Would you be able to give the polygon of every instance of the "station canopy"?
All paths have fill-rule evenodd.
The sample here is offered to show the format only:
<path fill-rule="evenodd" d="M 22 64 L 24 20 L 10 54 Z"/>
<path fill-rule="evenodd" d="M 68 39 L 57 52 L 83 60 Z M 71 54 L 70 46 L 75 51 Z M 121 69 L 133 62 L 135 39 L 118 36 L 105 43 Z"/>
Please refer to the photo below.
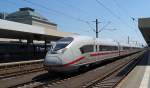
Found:
<path fill-rule="evenodd" d="M 25 24 L 11 21 L 4 20 L 0 19 L 0 38 L 4 38 L 17 39 L 25 39 L 38 40 L 42 40 L 53 41 L 57 40 L 62 37 L 66 37 L 72 35 L 73 35 L 73 33 L 61 32 L 57 30 L 51 30 L 44 27 L 43 27 L 32 25 Z"/>
<path fill-rule="evenodd" d="M 149 47 L 150 45 L 150 18 L 140 18 L 138 21 L 138 25 L 141 32 L 144 38 L 148 45 Z"/>

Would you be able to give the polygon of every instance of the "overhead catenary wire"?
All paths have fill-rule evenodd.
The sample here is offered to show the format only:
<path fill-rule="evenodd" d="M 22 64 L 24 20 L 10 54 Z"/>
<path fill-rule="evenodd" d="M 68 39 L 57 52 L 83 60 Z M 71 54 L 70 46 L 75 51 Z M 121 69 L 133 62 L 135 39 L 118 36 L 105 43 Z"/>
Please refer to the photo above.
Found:
<path fill-rule="evenodd" d="M 94 29 L 88 21 L 86 22 L 89 27 L 95 32 L 96 32 L 95 27 Z"/>
<path fill-rule="evenodd" d="M 28 0 L 22 0 L 25 1 L 27 3 L 28 3 L 32 5 L 40 7 L 49 11 L 51 11 L 57 13 L 57 14 L 65 16 L 65 17 L 73 19 L 77 21 L 84 22 L 85 24 L 86 21 L 82 19 L 72 16 L 62 12 L 52 9 L 37 3 L 32 2 Z"/>
<path fill-rule="evenodd" d="M 119 19 L 121 18 L 117 15 L 107 7 L 101 2 L 98 0 L 96 0 L 97 3 L 104 8 L 113 16 L 118 19 Z"/>
<path fill-rule="evenodd" d="M 41 4 L 35 3 L 33 1 L 27 0 L 22 0 L 28 3 L 29 4 L 33 4 L 31 5 L 38 6 L 40 8 L 42 8 L 46 10 L 48 11 L 46 12 L 52 12 L 63 16 L 68 18 L 73 19 L 77 21 L 82 22 L 88 25 L 93 31 L 94 29 L 89 22 L 80 18 L 74 16 L 68 15 L 68 14 L 61 11 L 56 10 L 51 8 L 48 8 L 48 7 Z M 117 17 L 117 19 L 120 19 L 120 17 L 119 17 L 114 13 Z M 108 7 L 108 9 L 109 9 L 109 8 Z M 91 26 L 92 27 L 90 27 L 90 26 Z"/>
<path fill-rule="evenodd" d="M 40 7 L 50 12 L 51 11 L 51 12 L 55 12 L 55 14 L 63 15 L 64 16 L 71 19 L 73 19 L 77 21 L 83 22 L 83 23 L 87 24 L 90 27 L 90 29 L 92 29 L 94 31 L 96 30 L 91 26 L 90 22 L 87 21 L 82 19 L 84 19 L 76 18 L 76 17 L 67 14 L 47 7 L 37 3 L 34 3 L 35 2 L 29 1 L 29 0 L 22 0 L 25 1 L 27 3 L 32 5 Z M 14 2 L 11 2 L 12 4 L 18 5 L 15 3 Z M 76 7 L 72 6 L 73 8 L 76 8 Z M 8 2 L 9 0 L 7 0 Z M 71 5 L 69 4 L 71 6 Z M 78 9 L 78 8 L 77 8 Z M 82 11 L 83 11 L 83 10 Z"/>
<path fill-rule="evenodd" d="M 136 18 L 130 15 L 130 13 L 126 10 L 128 9 L 126 9 L 117 2 L 117 0 L 113 0 L 115 4 L 120 10 L 121 11 L 125 14 L 123 15 L 126 15 L 132 22 L 136 28 L 132 28 L 135 32 L 137 36 L 140 36 L 140 34 L 139 34 L 137 29 L 135 29 L 139 26 L 137 26 L 137 22 L 138 22 Z M 142 38 L 141 39 L 142 41 Z"/>
<path fill-rule="evenodd" d="M 85 10 L 82 9 L 70 4 L 65 2 L 65 0 L 58 0 L 60 1 L 55 0 L 60 3 L 61 1 L 61 5 L 63 3 L 65 5 L 69 7 L 75 8 L 76 9 L 81 11 L 79 12 L 85 13 L 89 13 L 89 11 Z M 93 31 L 95 31 L 95 30 L 91 25 L 89 21 L 86 22 Z M 106 27 L 108 25 L 104 25 L 104 27 L 102 29 Z M 101 17 L 97 19 L 102 19 L 102 17 Z M 93 17 L 89 17 L 87 18 L 91 18 Z M 110 24 L 110 20 L 108 23 Z M 103 20 L 105 20 L 104 17 Z M 94 17 L 96 17 L 95 15 Z"/>
<path fill-rule="evenodd" d="M 127 15 L 125 16 L 127 16 L 131 19 L 133 19 L 133 17 L 129 15 L 128 11 L 124 8 L 115 0 L 113 0 L 116 6 L 123 12 L 125 12 L 123 13 Z"/>
<path fill-rule="evenodd" d="M 78 10 L 83 13 L 87 13 L 88 12 L 82 9 L 77 7 L 65 2 L 65 0 L 60 0 L 58 1 L 56 0 L 58 3 L 63 4 L 66 6 L 73 8 L 77 10 Z"/>
<path fill-rule="evenodd" d="M 85 15 L 89 14 L 89 12 L 86 8 L 86 10 L 73 5 L 69 3 L 66 3 L 69 1 L 65 0 L 58 0 L 60 1 L 55 0 L 58 2 L 65 5 L 66 7 L 67 5 L 70 9 L 70 7 L 80 11 L 80 12 L 85 14 Z M 85 16 L 88 18 L 93 18 L 94 17 L 99 19 L 100 18 L 95 15 L 91 15 L 93 16 Z M 102 19 L 102 17 L 104 21 L 105 19 L 101 16 L 100 19 Z"/>
<path fill-rule="evenodd" d="M 124 20 L 121 19 L 120 16 L 117 15 L 117 14 L 112 11 L 111 9 L 110 9 L 106 6 L 100 0 L 95 0 L 97 3 L 105 9 L 106 9 L 112 16 L 114 16 L 115 18 L 118 19 L 120 22 L 122 22 L 123 25 L 131 29 L 135 29 L 126 23 Z M 136 31 L 136 30 L 135 31 Z M 137 32 L 136 33 L 137 33 Z"/>
<path fill-rule="evenodd" d="M 106 28 L 111 22 L 110 21 L 102 27 L 101 30 L 98 31 L 100 32 Z"/>
<path fill-rule="evenodd" d="M 124 12 L 124 15 L 125 13 L 127 17 L 129 17 L 134 23 L 136 21 L 137 22 L 136 18 L 130 15 L 128 11 L 126 10 L 128 9 L 126 9 L 117 2 L 117 0 L 113 0 L 117 7 L 123 12 Z"/>
<path fill-rule="evenodd" d="M 128 11 L 117 2 L 117 0 L 113 0 L 115 4 L 127 17 L 131 20 L 132 20 L 133 23 L 135 27 L 137 27 L 137 23 L 136 25 L 137 21 L 136 18 L 130 15 Z M 137 33 L 137 29 L 133 28 L 133 29 L 138 36 L 139 34 Z"/>
<path fill-rule="evenodd" d="M 118 10 L 119 8 L 121 12 L 122 11 L 125 15 L 126 13 L 127 18 L 128 16 L 130 20 L 131 19 L 135 25 L 135 22 L 137 22 L 135 17 L 131 16 L 128 11 L 117 2 L 117 0 L 113 0 L 115 4 L 118 8 Z"/>
<path fill-rule="evenodd" d="M 25 1 L 30 4 L 34 5 L 39 6 L 42 8 L 52 11 L 56 13 L 64 16 L 68 18 L 69 16 L 70 19 L 74 19 L 74 20 L 82 22 L 88 25 L 90 28 L 90 30 L 91 28 L 94 32 L 95 30 L 88 21 L 78 18 L 74 17 L 59 11 L 45 7 L 45 6 L 35 3 L 32 2 L 27 0 L 22 0 Z"/>
<path fill-rule="evenodd" d="M 116 15 L 113 11 L 103 4 L 100 0 L 96 0 L 97 3 L 104 8 L 113 16 L 121 22 L 127 27 L 131 29 L 134 29 L 129 25 L 125 22 L 125 21 L 120 18 L 120 16 Z"/>
<path fill-rule="evenodd" d="M 113 16 L 121 22 L 126 26 L 131 29 L 134 29 L 129 25 L 125 22 L 125 21 L 120 18 L 121 17 L 117 15 L 110 9 L 101 2 L 98 0 L 96 0 L 97 3 L 105 9 Z"/>
<path fill-rule="evenodd" d="M 73 5 L 66 2 L 64 1 L 66 0 L 61 0 L 57 1 L 57 0 L 55 1 L 59 3 L 62 5 L 62 4 L 67 7 L 75 9 L 79 11 L 79 13 L 83 13 L 85 17 L 88 18 L 93 18 L 93 16 L 89 16 L 86 14 L 89 14 L 89 11 L 81 9 L 82 8 L 78 8 L 78 7 Z M 95 15 L 94 17 L 96 17 Z M 85 15 L 86 15 L 87 16 L 85 16 Z"/>
<path fill-rule="evenodd" d="M 46 11 L 43 12 L 45 12 L 50 13 L 48 12 L 52 12 L 56 14 L 54 15 L 58 14 L 56 15 L 63 15 L 64 17 L 72 19 L 80 22 L 84 23 L 90 27 L 91 30 L 92 28 L 93 32 L 95 30 L 88 21 L 83 20 L 79 18 L 74 17 L 69 15 L 56 10 L 52 9 L 49 8 L 44 6 L 30 1 L 24 0 L 22 0 L 28 3 L 29 4 L 40 7 L 46 10 Z M 17 3 L 12 1 L 7 0 L 9 3 L 15 6 L 17 5 Z M 44 11 L 40 9 L 36 8 L 37 9 L 38 9 L 39 11 Z M 51 13 L 51 14 L 52 14 L 53 13 Z"/>

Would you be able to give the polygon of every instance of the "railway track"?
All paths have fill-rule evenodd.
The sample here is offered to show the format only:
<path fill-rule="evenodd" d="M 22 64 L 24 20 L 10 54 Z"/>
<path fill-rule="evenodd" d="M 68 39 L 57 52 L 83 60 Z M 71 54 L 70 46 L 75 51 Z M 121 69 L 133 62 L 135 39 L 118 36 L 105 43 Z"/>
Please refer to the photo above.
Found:
<path fill-rule="evenodd" d="M 34 72 L 43 71 L 44 69 L 43 64 L 43 60 L 34 60 L 32 61 L 26 61 L 18 62 L 10 63 L 6 63 L 0 64 L 0 79 L 2 79 L 12 77 L 21 75 L 26 74 L 28 74 Z"/>
<path fill-rule="evenodd" d="M 101 67 L 91 70 L 87 72 L 78 74 L 79 75 L 74 75 L 62 77 L 60 77 L 60 75 L 56 77 L 52 76 L 53 79 L 49 79 L 45 80 L 46 79 L 41 79 L 41 81 L 35 81 L 37 80 L 30 81 L 30 82 L 15 86 L 15 88 L 17 87 L 20 88 L 112 88 L 116 86 L 136 65 L 142 58 L 145 52 L 144 50 L 143 52 L 141 52 L 128 56 L 116 61 Z M 124 70 L 126 69 L 127 71 Z"/>
<path fill-rule="evenodd" d="M 138 53 L 120 60 L 114 62 L 105 66 L 95 69 L 86 73 L 85 74 L 70 78 L 59 82 L 54 84 L 54 85 L 49 84 L 42 86 L 38 87 L 40 88 L 44 87 L 43 88 L 47 87 L 50 88 L 96 88 L 94 87 L 101 88 L 113 88 L 114 83 L 118 83 L 116 82 L 111 82 L 111 83 L 104 81 L 109 84 L 107 85 L 108 84 L 104 84 L 103 80 L 107 79 L 108 77 L 108 80 L 110 76 L 115 74 L 115 72 L 119 71 L 119 70 L 135 61 L 136 60 L 138 60 L 139 55 L 143 54 L 141 52 L 140 54 Z M 102 85 L 98 83 L 103 82 L 103 86 L 99 86 L 97 85 Z M 114 81 L 113 78 L 112 80 Z"/>
<path fill-rule="evenodd" d="M 125 78 L 128 74 L 138 63 L 138 62 L 142 61 L 140 60 L 147 54 L 144 54 L 139 57 L 138 56 L 133 58 L 136 58 L 132 60 L 127 63 L 127 65 L 126 65 L 120 69 L 117 70 L 112 72 L 113 73 L 108 74 L 107 77 L 102 78 L 98 78 L 91 83 L 87 84 L 84 86 L 82 87 L 87 88 L 115 88 L 117 85 L 118 84 L 124 79 L 122 78 Z"/>

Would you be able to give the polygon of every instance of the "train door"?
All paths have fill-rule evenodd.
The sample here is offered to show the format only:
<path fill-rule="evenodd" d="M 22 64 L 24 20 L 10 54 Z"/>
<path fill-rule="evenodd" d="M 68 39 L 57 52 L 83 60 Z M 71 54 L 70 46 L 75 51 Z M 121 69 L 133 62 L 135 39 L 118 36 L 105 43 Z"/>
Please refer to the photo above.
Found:
<path fill-rule="evenodd" d="M 82 56 L 81 53 L 80 48 L 83 44 L 84 46 L 84 42 L 78 42 L 74 44 L 71 49 L 72 51 L 72 56 L 73 54 L 74 58 L 78 58 L 78 57 Z"/>

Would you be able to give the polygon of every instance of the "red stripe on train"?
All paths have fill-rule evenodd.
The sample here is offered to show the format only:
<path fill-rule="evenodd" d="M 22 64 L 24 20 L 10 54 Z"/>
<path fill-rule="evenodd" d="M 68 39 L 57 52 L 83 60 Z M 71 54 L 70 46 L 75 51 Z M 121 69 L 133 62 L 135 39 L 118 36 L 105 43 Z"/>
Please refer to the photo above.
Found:
<path fill-rule="evenodd" d="M 76 59 L 75 60 L 63 65 L 64 66 L 68 66 L 77 62 L 85 58 L 86 57 L 82 56 Z"/>
<path fill-rule="evenodd" d="M 118 51 L 115 51 L 111 52 L 103 52 L 95 53 L 91 53 L 90 56 L 94 56 L 103 55 L 115 53 L 118 53 Z M 60 66 L 68 66 L 73 64 L 83 59 L 85 59 L 85 57 L 83 56 L 81 56 L 79 57 L 73 61 L 72 61 L 68 63 Z"/>
<path fill-rule="evenodd" d="M 91 53 L 90 56 L 94 56 L 103 55 L 109 54 L 118 53 L 118 51 L 115 51 L 111 52 L 100 52 L 96 53 L 98 52 L 94 53 Z"/>
<path fill-rule="evenodd" d="M 63 65 L 64 66 L 68 66 L 73 64 L 85 58 L 86 57 L 82 56 L 76 59 L 75 60 Z M 95 53 L 90 54 L 90 56 L 105 55 L 107 54 L 118 53 L 116 51 L 114 52 L 107 52 Z"/>

